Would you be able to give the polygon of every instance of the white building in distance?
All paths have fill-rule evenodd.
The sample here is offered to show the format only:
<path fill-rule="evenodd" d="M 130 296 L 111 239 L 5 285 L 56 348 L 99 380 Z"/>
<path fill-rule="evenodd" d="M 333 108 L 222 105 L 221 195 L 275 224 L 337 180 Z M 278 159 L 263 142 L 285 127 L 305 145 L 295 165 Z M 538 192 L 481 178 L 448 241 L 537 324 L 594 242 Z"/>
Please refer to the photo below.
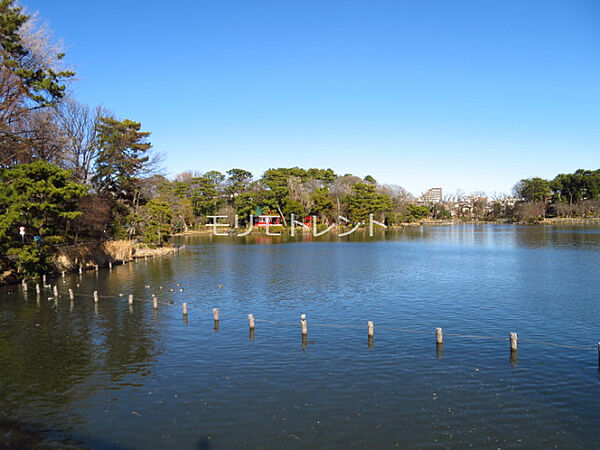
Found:
<path fill-rule="evenodd" d="M 423 194 L 419 200 L 419 203 L 426 204 L 438 203 L 442 202 L 442 190 L 441 186 L 436 188 L 431 188 L 424 194 Z"/>

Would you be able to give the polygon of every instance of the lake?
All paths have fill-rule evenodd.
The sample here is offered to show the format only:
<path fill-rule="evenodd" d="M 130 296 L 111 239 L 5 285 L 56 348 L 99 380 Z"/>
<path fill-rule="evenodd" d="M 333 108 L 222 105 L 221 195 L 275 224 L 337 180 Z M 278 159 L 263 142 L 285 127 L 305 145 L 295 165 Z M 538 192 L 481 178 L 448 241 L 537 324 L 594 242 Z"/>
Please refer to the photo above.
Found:
<path fill-rule="evenodd" d="M 43 448 L 213 448 L 516 448 L 597 448 L 600 437 L 600 389 L 597 344 L 600 339 L 600 228 L 573 227 L 466 225 L 451 227 L 413 227 L 369 236 L 359 231 L 348 237 L 238 237 L 196 236 L 177 238 L 186 247 L 177 254 L 49 280 L 60 292 L 57 302 L 48 288 L 38 298 L 32 283 L 26 295 L 19 285 L 0 288 L 0 442 Z M 511 356 L 508 333 L 518 332 L 518 353 Z M 300 328 L 300 314 L 306 314 L 309 335 L 303 340 Z M 444 346 L 435 346 L 435 327 L 443 328 Z M 374 321 L 374 340 L 367 339 L 367 321 Z M 257 319 L 254 334 L 247 327 L 250 312 Z M 213 307 L 220 309 L 218 327 L 213 320 Z M 158 298 L 158 310 L 153 310 L 152 293 Z M 184 301 L 188 306 L 187 319 L 181 314 Z M 68 289 L 75 291 L 75 301 L 69 302 Z M 94 304 L 92 292 L 98 290 L 99 302 Z"/>

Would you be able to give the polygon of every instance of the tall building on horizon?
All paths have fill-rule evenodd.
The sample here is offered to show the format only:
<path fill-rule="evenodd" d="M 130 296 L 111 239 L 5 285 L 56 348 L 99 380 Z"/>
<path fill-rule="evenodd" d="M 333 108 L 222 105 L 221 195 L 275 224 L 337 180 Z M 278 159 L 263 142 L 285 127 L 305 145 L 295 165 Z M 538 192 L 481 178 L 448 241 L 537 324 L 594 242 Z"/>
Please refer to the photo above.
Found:
<path fill-rule="evenodd" d="M 422 195 L 421 200 L 421 202 L 425 204 L 436 203 L 440 203 L 442 200 L 442 189 L 441 187 L 438 187 L 434 188 L 430 188 L 426 193 Z"/>

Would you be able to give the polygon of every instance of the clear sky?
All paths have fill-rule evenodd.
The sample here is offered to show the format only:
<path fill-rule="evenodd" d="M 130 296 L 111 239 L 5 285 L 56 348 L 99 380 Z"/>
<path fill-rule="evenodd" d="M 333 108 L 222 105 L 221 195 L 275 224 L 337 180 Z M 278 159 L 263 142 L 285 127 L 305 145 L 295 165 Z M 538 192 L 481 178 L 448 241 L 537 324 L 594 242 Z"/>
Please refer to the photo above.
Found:
<path fill-rule="evenodd" d="M 520 178 L 538 176 L 549 178 L 581 168 L 600 169 L 600 0 L 430 1 L 224 0 L 138 1 L 20 0 L 29 10 L 37 10 L 66 48 L 68 62 L 79 74 L 73 88 L 80 102 L 109 107 L 118 117 L 141 121 L 156 150 L 166 155 L 165 167 L 170 175 L 187 170 L 227 170 L 233 167 L 249 169 L 258 178 L 266 168 L 290 166 L 331 168 L 340 174 L 373 175 L 379 182 L 399 184 L 416 194 L 436 185 L 450 191 L 509 191 Z"/>

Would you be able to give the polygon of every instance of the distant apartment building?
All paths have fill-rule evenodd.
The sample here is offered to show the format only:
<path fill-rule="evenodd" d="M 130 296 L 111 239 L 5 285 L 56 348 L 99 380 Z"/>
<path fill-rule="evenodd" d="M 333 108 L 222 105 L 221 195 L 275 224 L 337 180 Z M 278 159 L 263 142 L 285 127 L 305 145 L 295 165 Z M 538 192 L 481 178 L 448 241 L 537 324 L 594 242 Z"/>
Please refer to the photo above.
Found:
<path fill-rule="evenodd" d="M 442 188 L 441 187 L 437 188 L 431 188 L 424 194 L 420 198 L 418 202 L 422 204 L 427 204 L 438 203 L 442 202 Z"/>
<path fill-rule="evenodd" d="M 514 207 L 518 199 L 505 197 L 490 200 L 489 198 L 477 195 L 469 195 L 469 196 L 450 202 L 446 202 L 446 206 L 450 211 L 452 217 L 456 217 L 478 219 L 502 215 L 506 215 L 508 211 Z"/>

